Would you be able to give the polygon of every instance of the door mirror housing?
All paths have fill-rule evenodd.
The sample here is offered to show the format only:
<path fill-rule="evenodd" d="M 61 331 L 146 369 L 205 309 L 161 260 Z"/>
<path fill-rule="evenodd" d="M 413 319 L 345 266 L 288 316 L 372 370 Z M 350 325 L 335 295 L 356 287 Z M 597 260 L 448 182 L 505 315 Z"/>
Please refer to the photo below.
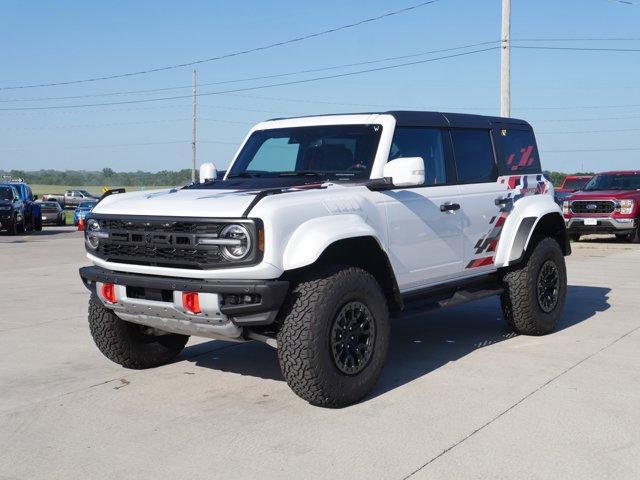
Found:
<path fill-rule="evenodd" d="M 423 157 L 407 157 L 405 158 L 398 158 L 390 161 L 385 164 L 383 170 L 383 176 L 391 178 L 393 185 L 400 187 L 416 186 L 423 185 L 425 181 L 425 170 Z"/>
<path fill-rule="evenodd" d="M 217 177 L 217 169 L 213 163 L 209 162 L 210 163 L 204 163 L 200 166 L 199 173 L 199 183 L 213 182 Z"/>

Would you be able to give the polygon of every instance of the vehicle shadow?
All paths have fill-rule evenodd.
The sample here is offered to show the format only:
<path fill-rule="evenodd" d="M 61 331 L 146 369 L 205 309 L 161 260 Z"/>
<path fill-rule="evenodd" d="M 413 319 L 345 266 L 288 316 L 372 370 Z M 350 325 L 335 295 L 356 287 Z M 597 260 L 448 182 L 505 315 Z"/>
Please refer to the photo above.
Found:
<path fill-rule="evenodd" d="M 390 349 L 387 364 L 375 389 L 365 400 L 381 395 L 427 374 L 450 362 L 455 361 L 478 349 L 504 341 L 516 336 L 507 326 L 502 318 L 499 301 L 496 297 L 444 310 L 393 319 Z M 260 342 L 251 342 L 240 344 L 217 341 L 211 341 L 188 347 L 180 358 L 194 362 L 197 366 L 273 380 L 284 380 L 279 367 L 276 350 Z M 606 288 L 582 286 L 569 286 L 565 311 L 556 331 L 564 330 L 580 323 L 609 308 L 608 297 L 610 289 Z"/>
<path fill-rule="evenodd" d="M 29 237 L 39 237 L 73 233 L 77 231 L 77 227 L 65 226 L 43 226 L 43 230 L 39 231 L 34 231 L 16 235 L 11 235 L 6 231 L 0 231 L 0 236 L 7 238 L 13 239 L 17 242 L 22 241 Z"/>

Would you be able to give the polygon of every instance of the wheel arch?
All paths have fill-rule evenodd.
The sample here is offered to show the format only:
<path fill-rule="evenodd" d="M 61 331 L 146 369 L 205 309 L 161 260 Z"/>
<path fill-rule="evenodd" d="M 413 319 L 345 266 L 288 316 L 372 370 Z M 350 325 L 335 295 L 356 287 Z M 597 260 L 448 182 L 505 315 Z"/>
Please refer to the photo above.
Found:
<path fill-rule="evenodd" d="M 561 247 L 562 251 L 565 256 L 571 254 L 571 249 L 563 216 L 558 212 L 552 211 L 539 216 L 526 216 L 521 219 L 515 234 L 511 247 L 508 259 L 508 265 L 514 265 L 521 262 L 532 245 L 535 238 L 547 237 L 555 239 Z"/>
<path fill-rule="evenodd" d="M 296 269 L 285 271 L 284 277 L 294 278 L 303 274 L 310 270 L 332 265 L 343 265 L 361 268 L 367 271 L 376 279 L 388 301 L 389 309 L 393 312 L 401 311 L 404 305 L 393 269 L 387 254 L 382 247 L 377 237 L 370 235 L 348 237 L 336 240 L 329 244 L 313 262 L 309 264 Z"/>

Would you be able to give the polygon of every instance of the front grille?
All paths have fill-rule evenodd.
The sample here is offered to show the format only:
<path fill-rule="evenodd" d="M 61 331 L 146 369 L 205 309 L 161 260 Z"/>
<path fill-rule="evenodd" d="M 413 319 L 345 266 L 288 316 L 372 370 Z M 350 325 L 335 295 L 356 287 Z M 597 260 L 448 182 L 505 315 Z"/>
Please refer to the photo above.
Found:
<path fill-rule="evenodd" d="M 582 214 L 609 214 L 614 212 L 616 207 L 615 203 L 610 200 L 581 200 L 571 202 L 571 209 L 573 213 Z"/>
<path fill-rule="evenodd" d="M 195 220 L 191 221 L 152 218 L 136 219 L 107 219 L 94 216 L 100 224 L 101 231 L 109 232 L 109 237 L 101 240 L 96 255 L 109 261 L 120 263 L 189 269 L 209 269 L 255 262 L 256 256 L 252 254 L 243 262 L 231 262 L 224 257 L 218 245 L 200 244 L 199 239 L 217 237 L 226 223 L 222 221 Z"/>

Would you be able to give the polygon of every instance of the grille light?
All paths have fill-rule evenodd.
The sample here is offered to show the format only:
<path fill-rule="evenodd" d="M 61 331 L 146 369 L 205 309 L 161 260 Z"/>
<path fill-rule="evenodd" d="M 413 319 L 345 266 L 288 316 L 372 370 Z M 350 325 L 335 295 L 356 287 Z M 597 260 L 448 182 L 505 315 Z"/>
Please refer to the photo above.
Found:
<path fill-rule="evenodd" d="M 221 245 L 220 248 L 223 256 L 229 260 L 236 261 L 243 259 L 248 255 L 251 249 L 251 237 L 247 228 L 239 224 L 229 224 L 223 228 L 220 234 L 220 239 L 230 240 L 229 244 Z"/>

